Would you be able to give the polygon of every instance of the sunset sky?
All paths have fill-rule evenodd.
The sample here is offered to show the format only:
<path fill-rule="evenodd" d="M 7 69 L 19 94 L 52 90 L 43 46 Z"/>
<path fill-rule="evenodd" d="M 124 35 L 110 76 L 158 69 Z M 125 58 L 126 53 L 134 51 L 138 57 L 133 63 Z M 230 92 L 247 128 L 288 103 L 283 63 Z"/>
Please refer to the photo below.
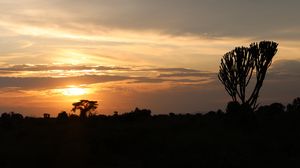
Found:
<path fill-rule="evenodd" d="M 70 111 L 73 102 L 83 99 L 99 101 L 99 106 L 97 110 L 99 114 L 111 114 L 115 111 L 124 112 L 129 111 L 137 107 L 150 109 L 155 113 L 181 113 L 206 112 L 210 110 L 224 109 L 230 98 L 217 78 L 218 66 L 223 55 L 237 46 L 247 46 L 252 42 L 258 42 L 262 40 L 271 40 L 279 43 L 278 52 L 269 71 L 259 99 L 260 104 L 276 102 L 281 102 L 285 104 L 300 96 L 300 1 L 293 0 L 144 0 L 18 0 L 0 0 L 0 113 L 13 111 L 32 116 L 40 116 L 44 113 L 49 113 L 55 116 L 62 110 Z"/>

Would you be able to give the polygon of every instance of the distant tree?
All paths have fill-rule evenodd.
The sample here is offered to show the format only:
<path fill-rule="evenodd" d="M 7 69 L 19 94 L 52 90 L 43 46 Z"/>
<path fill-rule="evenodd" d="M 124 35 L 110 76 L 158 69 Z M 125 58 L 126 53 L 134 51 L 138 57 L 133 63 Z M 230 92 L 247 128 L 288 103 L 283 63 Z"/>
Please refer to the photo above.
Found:
<path fill-rule="evenodd" d="M 292 103 L 293 104 L 288 104 L 287 107 L 287 112 L 294 113 L 300 113 L 300 97 L 298 97 L 294 99 Z"/>
<path fill-rule="evenodd" d="M 50 114 L 48 113 L 44 113 L 43 115 L 45 119 L 49 119 L 50 118 Z"/>
<path fill-rule="evenodd" d="M 22 120 L 24 118 L 22 114 L 13 112 L 9 112 L 11 113 L 2 113 L 1 118 L 4 120 L 9 120 L 7 119 L 16 120 Z"/>
<path fill-rule="evenodd" d="M 128 113 L 125 113 L 120 116 L 122 119 L 129 120 L 142 120 L 147 119 L 151 117 L 151 110 L 147 109 L 143 109 L 135 108 L 135 110 Z"/>
<path fill-rule="evenodd" d="M 1 115 L 1 119 L 5 120 L 10 119 L 10 114 L 6 113 L 2 113 Z"/>
<path fill-rule="evenodd" d="M 169 114 L 170 117 L 175 117 L 177 115 L 175 113 L 171 112 Z"/>
<path fill-rule="evenodd" d="M 273 104 L 269 105 L 260 106 L 256 112 L 257 116 L 263 119 L 269 119 L 276 116 L 281 116 L 279 115 L 284 114 L 285 110 L 285 106 L 283 104 L 279 103 L 271 103 Z"/>
<path fill-rule="evenodd" d="M 11 118 L 15 120 L 22 120 L 24 118 L 22 114 L 18 113 L 11 112 Z"/>
<path fill-rule="evenodd" d="M 80 110 L 80 118 L 87 118 L 87 116 L 92 114 L 92 112 L 96 110 L 98 106 L 98 105 L 97 101 L 81 100 L 78 102 L 76 102 L 72 104 L 73 106 L 72 111 L 75 112 L 77 111 L 75 110 Z"/>
<path fill-rule="evenodd" d="M 68 119 L 68 115 L 66 111 L 63 111 L 58 114 L 57 119 L 62 120 L 64 120 Z"/>
<path fill-rule="evenodd" d="M 69 119 L 74 120 L 80 119 L 79 118 L 79 116 L 75 114 L 70 114 L 69 117 Z"/>
<path fill-rule="evenodd" d="M 235 101 L 232 101 L 227 104 L 226 113 L 229 114 L 236 114 L 240 112 L 241 108 L 241 106 L 239 102 Z"/>
<path fill-rule="evenodd" d="M 279 103 L 272 103 L 270 106 L 271 111 L 275 114 L 281 114 L 285 112 L 285 106 L 283 104 Z"/>
<path fill-rule="evenodd" d="M 266 74 L 267 70 L 271 64 L 273 58 L 277 52 L 277 48 L 278 44 L 276 42 L 268 41 L 262 41 L 259 43 L 254 43 L 250 44 L 250 47 L 238 47 L 231 51 L 225 54 L 221 60 L 220 70 L 218 76 L 219 79 L 225 87 L 226 90 L 231 97 L 234 102 L 239 101 L 241 105 L 245 107 L 249 106 L 253 111 L 257 106 L 257 100 L 259 96 L 259 92 L 263 84 Z M 256 82 L 251 94 L 247 99 L 246 95 L 248 86 L 250 82 L 251 78 L 255 73 L 256 77 Z"/>
<path fill-rule="evenodd" d="M 118 115 L 118 111 L 114 111 L 113 117 L 118 117 L 119 113 Z"/>

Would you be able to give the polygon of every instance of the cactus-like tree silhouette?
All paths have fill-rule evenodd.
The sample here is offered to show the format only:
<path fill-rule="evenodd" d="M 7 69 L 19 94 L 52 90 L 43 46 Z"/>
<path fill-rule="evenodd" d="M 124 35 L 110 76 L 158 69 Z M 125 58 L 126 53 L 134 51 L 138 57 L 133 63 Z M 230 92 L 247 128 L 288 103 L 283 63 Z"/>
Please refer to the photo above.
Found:
<path fill-rule="evenodd" d="M 80 118 L 87 118 L 87 115 L 92 113 L 93 111 L 97 109 L 98 105 L 98 102 L 97 101 L 81 100 L 78 102 L 76 102 L 72 104 L 73 106 L 72 111 L 75 112 L 77 111 L 75 110 L 80 110 Z"/>
<path fill-rule="evenodd" d="M 243 105 L 247 105 L 253 109 L 257 108 L 257 100 L 259 96 L 259 92 L 263 84 L 266 74 L 267 70 L 271 64 L 273 58 L 277 52 L 278 43 L 271 41 L 262 41 L 258 43 L 254 43 L 250 44 L 250 47 L 237 47 L 233 50 L 225 54 L 221 60 L 220 70 L 218 76 L 219 79 L 225 87 L 226 90 L 231 97 L 233 101 L 239 102 Z M 246 96 L 247 88 L 253 75 L 256 75 L 256 80 L 255 85 L 249 97 Z"/>

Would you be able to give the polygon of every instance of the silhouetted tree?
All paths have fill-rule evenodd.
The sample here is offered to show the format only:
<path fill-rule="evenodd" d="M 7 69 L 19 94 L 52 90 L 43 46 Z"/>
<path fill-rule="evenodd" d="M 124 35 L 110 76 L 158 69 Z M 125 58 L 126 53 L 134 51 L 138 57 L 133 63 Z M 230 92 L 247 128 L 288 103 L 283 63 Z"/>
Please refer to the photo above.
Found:
<path fill-rule="evenodd" d="M 281 114 L 285 112 L 285 106 L 283 104 L 279 103 L 272 103 L 270 106 L 271 111 L 275 114 Z"/>
<path fill-rule="evenodd" d="M 175 113 L 171 112 L 169 114 L 170 117 L 175 117 L 177 115 Z"/>
<path fill-rule="evenodd" d="M 2 113 L 1 118 L 2 123 L 3 121 L 3 126 L 7 128 L 11 128 L 15 126 L 16 123 L 18 123 L 24 119 L 22 118 L 24 118 L 22 114 L 17 113 L 13 112 L 9 112 L 11 113 Z"/>
<path fill-rule="evenodd" d="M 10 114 L 6 113 L 2 113 L 1 115 L 1 119 L 4 120 L 10 119 Z"/>
<path fill-rule="evenodd" d="M 63 111 L 58 114 L 57 119 L 62 120 L 64 120 L 68 119 L 68 115 L 66 111 Z"/>
<path fill-rule="evenodd" d="M 13 112 L 8 113 L 10 114 L 5 113 L 7 114 L 3 113 L 2 116 L 3 117 L 7 117 L 13 120 L 22 120 L 24 118 L 22 114 L 17 113 Z"/>
<path fill-rule="evenodd" d="M 69 119 L 74 120 L 80 119 L 79 118 L 79 116 L 75 114 L 70 114 L 69 117 Z"/>
<path fill-rule="evenodd" d="M 125 113 L 120 116 L 122 119 L 129 120 L 142 120 L 147 119 L 151 117 L 151 110 L 146 109 L 142 109 L 136 108 L 135 110 L 128 113 Z"/>
<path fill-rule="evenodd" d="M 266 120 L 272 119 L 277 116 L 281 116 L 279 115 L 284 114 L 285 110 L 285 106 L 283 104 L 279 103 L 271 103 L 273 104 L 269 105 L 260 106 L 256 112 L 257 116 L 261 119 L 268 119 Z"/>
<path fill-rule="evenodd" d="M 218 109 L 217 112 L 218 115 L 223 115 L 225 113 L 220 109 Z"/>
<path fill-rule="evenodd" d="M 49 119 L 50 118 L 50 114 L 48 113 L 44 113 L 43 115 L 45 119 Z"/>
<path fill-rule="evenodd" d="M 231 114 L 236 114 L 240 112 L 241 108 L 241 106 L 239 102 L 235 101 L 232 101 L 227 104 L 226 113 Z"/>
<path fill-rule="evenodd" d="M 220 70 L 218 76 L 219 79 L 225 87 L 226 90 L 231 97 L 233 101 L 240 101 L 242 106 L 247 105 L 253 109 L 257 108 L 257 101 L 259 94 L 259 92 L 263 84 L 267 70 L 272 63 L 272 59 L 276 53 L 278 44 L 276 42 L 268 41 L 262 41 L 259 43 L 254 43 L 250 44 L 250 47 L 238 47 L 231 51 L 225 54 L 221 60 Z M 252 92 L 248 98 L 246 96 L 247 90 L 246 90 L 250 82 L 251 78 L 254 73 L 256 76 L 256 82 L 254 88 Z"/>
<path fill-rule="evenodd" d="M 119 115 L 118 112 L 119 111 L 114 111 L 114 112 L 113 116 L 116 117 Z"/>
<path fill-rule="evenodd" d="M 292 103 L 293 104 L 288 104 L 287 107 L 287 112 L 294 113 L 298 112 L 299 114 L 300 112 L 300 97 L 298 97 L 294 99 Z"/>
<path fill-rule="evenodd" d="M 74 107 L 72 109 L 73 112 L 76 112 L 76 110 L 80 110 L 80 118 L 85 118 L 88 116 L 86 115 L 91 115 L 94 110 L 97 109 L 98 104 L 97 101 L 81 100 L 78 102 L 76 102 L 72 104 Z"/>

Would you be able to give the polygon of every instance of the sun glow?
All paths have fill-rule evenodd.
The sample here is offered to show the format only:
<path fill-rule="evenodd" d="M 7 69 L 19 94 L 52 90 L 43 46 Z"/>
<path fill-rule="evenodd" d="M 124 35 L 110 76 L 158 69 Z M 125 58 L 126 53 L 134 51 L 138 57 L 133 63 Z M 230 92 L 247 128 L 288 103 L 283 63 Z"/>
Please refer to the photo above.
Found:
<path fill-rule="evenodd" d="M 86 89 L 77 87 L 69 87 L 71 88 L 66 88 L 62 90 L 62 94 L 66 96 L 78 96 L 82 95 L 87 94 L 87 93 Z"/>

